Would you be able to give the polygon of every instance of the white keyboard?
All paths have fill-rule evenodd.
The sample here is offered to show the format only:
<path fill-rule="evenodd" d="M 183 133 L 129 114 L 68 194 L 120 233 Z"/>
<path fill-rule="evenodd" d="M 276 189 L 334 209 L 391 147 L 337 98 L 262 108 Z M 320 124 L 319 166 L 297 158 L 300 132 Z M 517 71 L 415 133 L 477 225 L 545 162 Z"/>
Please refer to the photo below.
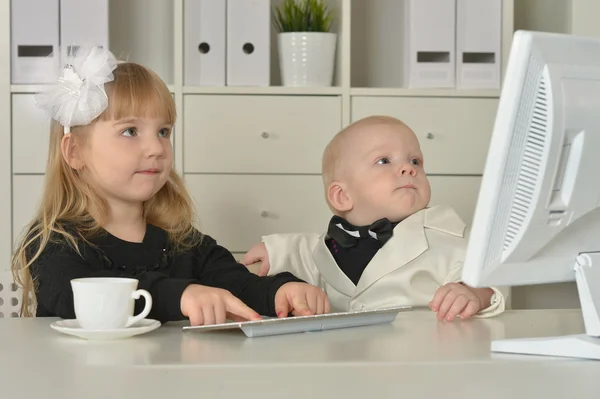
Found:
<path fill-rule="evenodd" d="M 286 334 L 337 329 L 364 326 L 387 323 L 393 322 L 398 313 L 412 310 L 412 306 L 400 306 L 396 307 L 374 310 L 332 313 L 317 315 L 280 318 L 274 318 L 266 317 L 260 320 L 240 322 L 228 322 L 220 324 L 197 326 L 184 326 L 182 331 L 191 331 L 204 332 L 237 329 L 241 329 L 247 337 L 255 337 Z"/>

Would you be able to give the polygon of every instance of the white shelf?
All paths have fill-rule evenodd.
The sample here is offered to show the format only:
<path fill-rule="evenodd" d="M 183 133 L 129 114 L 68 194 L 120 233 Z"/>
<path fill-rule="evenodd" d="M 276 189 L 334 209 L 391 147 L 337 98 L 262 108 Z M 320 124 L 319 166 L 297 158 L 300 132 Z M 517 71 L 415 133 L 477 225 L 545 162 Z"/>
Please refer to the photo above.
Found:
<path fill-rule="evenodd" d="M 395 104 L 400 102 L 437 103 L 447 101 L 452 104 L 451 98 L 498 98 L 501 90 L 411 89 L 402 87 L 402 82 L 397 79 L 402 67 L 401 4 L 402 0 L 325 0 L 336 13 L 332 29 L 338 36 L 333 87 L 281 87 L 277 41 L 277 32 L 273 29 L 271 35 L 270 87 L 203 87 L 186 85 L 184 81 L 184 0 L 109 0 L 109 47 L 118 59 L 140 63 L 154 70 L 167 84 L 174 97 L 179 121 L 174 139 L 175 164 L 178 170 L 189 175 L 184 167 L 184 141 L 195 134 L 203 120 L 198 120 L 197 124 L 184 123 L 191 115 L 184 113 L 184 103 L 194 97 L 198 100 L 210 96 L 219 103 L 225 119 L 228 115 L 238 113 L 255 100 L 279 102 L 277 98 L 268 100 L 268 96 L 279 97 L 283 106 L 293 110 L 295 102 L 307 100 L 312 96 L 328 102 L 336 100 L 334 119 L 340 124 L 326 130 L 331 134 L 353 121 L 353 111 L 373 105 L 369 112 L 395 114 L 398 108 Z M 13 164 L 14 156 L 12 138 L 15 119 L 29 122 L 28 109 L 23 108 L 21 114 L 14 117 L 12 108 L 19 101 L 32 101 L 32 95 L 43 90 L 48 85 L 11 85 L 10 52 L 10 1 L 0 1 L 0 20 L 6 28 L 0 36 L 0 50 L 4 56 L 0 61 L 0 87 L 19 97 L 17 101 L 9 95 L 4 95 L 0 101 L 0 121 L 4 122 L 0 135 L 0 171 L 0 185 L 10 188 L 0 193 L 0 217 L 0 259 L 9 265 L 14 232 L 15 238 L 20 228 L 19 216 L 15 219 L 13 208 L 25 203 L 20 198 L 35 195 L 36 187 L 27 187 L 24 194 L 15 193 L 12 179 L 26 177 L 17 174 Z M 502 55 L 503 71 L 507 61 L 513 29 L 513 0 L 503 0 L 503 44 Z M 260 139 L 248 149 L 249 153 L 272 152 L 279 141 Z M 430 128 L 429 103 L 421 106 L 423 112 L 415 123 L 426 131 Z M 289 113 L 267 113 L 269 118 L 283 126 L 290 121 Z M 225 128 L 217 116 L 206 128 L 218 132 Z M 46 153 L 47 143 L 33 139 L 31 144 Z M 244 202 L 232 204 L 233 212 L 246 212 Z M 234 174 L 243 182 L 257 174 L 241 173 Z M 458 123 L 470 116 L 456 115 Z M 490 129 L 490 121 L 481 124 L 486 131 Z M 281 4 L 283 0 L 271 0 L 272 6 Z M 45 130 L 31 129 L 41 135 Z M 440 141 L 429 142 L 425 145 L 436 145 Z M 219 162 L 217 154 L 210 161 Z M 274 165 L 273 175 L 280 174 Z M 292 224 L 285 230 L 294 231 Z M 451 158 L 439 162 L 454 162 Z M 482 150 L 475 145 L 473 151 Z M 311 147 L 310 151 L 321 151 Z M 210 103 L 212 98 L 203 99 Z"/>
<path fill-rule="evenodd" d="M 499 98 L 500 90 L 413 89 L 403 88 L 396 78 L 401 68 L 401 46 L 402 30 L 398 20 L 405 0 L 378 0 L 367 6 L 365 0 L 326 0 L 337 16 L 331 29 L 338 34 L 334 87 L 284 87 L 280 85 L 277 34 L 273 28 L 271 33 L 271 86 L 265 87 L 218 87 L 186 86 L 183 77 L 183 30 L 184 0 L 129 0 L 125 2 L 118 0 L 109 0 L 110 22 L 110 47 L 118 58 L 138 62 L 151 68 L 163 78 L 179 104 L 185 94 L 225 95 L 341 96 L 345 124 L 350 121 L 350 101 L 352 96 L 425 97 L 468 97 Z M 510 16 L 504 19 L 503 29 L 504 53 L 508 51 L 513 30 L 511 17 L 513 0 L 505 0 L 503 14 Z M 10 85 L 11 93 L 38 93 L 45 85 Z M 153 29 L 147 18 L 158 23 L 159 29 Z M 280 5 L 282 0 L 271 0 L 271 6 Z M 386 32 L 382 39 L 381 32 L 384 27 Z M 145 13 L 139 13 L 139 9 L 145 9 Z M 507 55 L 503 53 L 504 65 Z"/>
<path fill-rule="evenodd" d="M 11 93 L 16 94 L 34 94 L 40 92 L 51 85 L 46 85 L 42 84 L 38 85 L 16 85 L 14 84 L 10 86 Z M 173 85 L 167 85 L 168 88 L 173 94 L 175 89 Z"/>
<path fill-rule="evenodd" d="M 500 95 L 500 89 L 478 90 L 439 89 L 420 89 L 398 88 L 350 88 L 350 96 L 362 96 L 415 97 L 466 97 L 489 98 L 498 98 Z"/>
<path fill-rule="evenodd" d="M 334 96 L 342 94 L 342 88 L 338 87 L 295 87 L 273 86 L 258 87 L 254 86 L 183 86 L 183 94 L 207 94 L 252 95 L 317 95 Z"/>
<path fill-rule="evenodd" d="M 23 94 L 32 93 L 37 93 L 43 90 L 44 90 L 44 88 L 50 86 L 48 85 L 13 85 L 15 84 L 11 85 L 11 93 Z"/>

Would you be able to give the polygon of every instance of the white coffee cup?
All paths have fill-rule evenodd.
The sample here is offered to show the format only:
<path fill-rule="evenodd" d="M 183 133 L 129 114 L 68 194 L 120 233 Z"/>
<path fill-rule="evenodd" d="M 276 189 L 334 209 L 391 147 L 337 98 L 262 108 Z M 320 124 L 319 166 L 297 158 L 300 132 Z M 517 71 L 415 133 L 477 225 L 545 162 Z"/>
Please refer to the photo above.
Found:
<path fill-rule="evenodd" d="M 112 278 L 81 278 L 71 280 L 73 294 L 75 314 L 78 322 L 82 328 L 92 330 L 106 330 L 126 328 L 143 319 L 149 314 L 152 306 L 152 296 L 145 290 L 141 289 L 137 290 L 138 280 L 129 278 Z M 140 314 L 133 316 L 135 300 L 141 296 L 145 298 L 145 307 Z"/>

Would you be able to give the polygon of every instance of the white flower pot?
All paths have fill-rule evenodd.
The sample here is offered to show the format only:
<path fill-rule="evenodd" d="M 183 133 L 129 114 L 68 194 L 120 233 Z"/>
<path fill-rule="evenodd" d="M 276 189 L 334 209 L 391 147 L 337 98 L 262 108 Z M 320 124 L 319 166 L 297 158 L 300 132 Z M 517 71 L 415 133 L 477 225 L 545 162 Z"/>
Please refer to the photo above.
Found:
<path fill-rule="evenodd" d="M 333 78 L 337 36 L 335 33 L 318 32 L 287 32 L 278 34 L 278 43 L 281 77 L 283 86 L 331 86 Z"/>

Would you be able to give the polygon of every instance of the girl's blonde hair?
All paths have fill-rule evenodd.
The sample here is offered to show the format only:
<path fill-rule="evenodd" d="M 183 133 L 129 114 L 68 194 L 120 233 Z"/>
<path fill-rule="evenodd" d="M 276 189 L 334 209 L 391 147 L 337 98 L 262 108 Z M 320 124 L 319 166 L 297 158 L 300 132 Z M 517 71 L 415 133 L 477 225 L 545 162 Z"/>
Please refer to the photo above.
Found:
<path fill-rule="evenodd" d="M 33 316 L 36 307 L 35 286 L 30 267 L 51 240 L 65 241 L 79 252 L 77 239 L 85 240 L 101 232 L 108 213 L 108 204 L 82 178 L 78 172 L 69 166 L 63 157 L 61 147 L 63 136 L 63 126 L 52 120 L 50 135 L 49 154 L 45 178 L 45 185 L 41 204 L 34 219 L 26 228 L 12 259 L 11 269 L 16 283 L 23 288 L 21 316 Z M 108 108 L 89 125 L 101 120 L 116 120 L 127 117 L 161 117 L 174 125 L 176 118 L 176 108 L 172 95 L 162 80 L 153 71 L 134 63 L 120 63 L 113 72 L 114 80 L 105 86 L 109 101 Z M 196 244 L 201 237 L 193 228 L 194 212 L 192 201 L 180 176 L 172 169 L 167 182 L 154 197 L 144 203 L 143 212 L 147 222 L 168 231 L 170 243 L 177 251 Z M 85 140 L 86 126 L 70 128 L 74 138 Z M 99 211 L 95 220 L 89 213 L 90 206 Z"/>

